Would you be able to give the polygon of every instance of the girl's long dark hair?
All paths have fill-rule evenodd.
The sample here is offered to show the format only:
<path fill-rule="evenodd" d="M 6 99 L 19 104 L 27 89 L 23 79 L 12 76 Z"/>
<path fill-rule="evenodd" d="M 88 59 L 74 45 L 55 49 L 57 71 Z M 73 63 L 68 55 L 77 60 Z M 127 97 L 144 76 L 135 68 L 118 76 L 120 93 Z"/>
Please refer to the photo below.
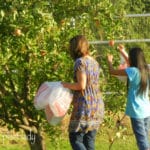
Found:
<path fill-rule="evenodd" d="M 131 48 L 129 52 L 129 57 L 130 67 L 137 67 L 139 69 L 141 76 L 140 87 L 138 93 L 144 93 L 146 90 L 149 79 L 149 71 L 148 66 L 145 59 L 144 54 L 141 48 L 137 47 L 133 48 Z"/>

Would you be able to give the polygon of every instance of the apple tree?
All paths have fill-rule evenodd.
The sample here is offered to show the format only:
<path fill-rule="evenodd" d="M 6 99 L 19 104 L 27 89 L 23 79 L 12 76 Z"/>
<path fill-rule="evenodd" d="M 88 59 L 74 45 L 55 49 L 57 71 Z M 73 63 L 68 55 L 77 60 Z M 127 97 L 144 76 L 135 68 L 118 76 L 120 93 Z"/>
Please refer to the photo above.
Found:
<path fill-rule="evenodd" d="M 34 96 L 37 89 L 42 82 L 47 81 L 58 81 L 68 77 L 69 80 L 70 64 L 72 63 L 68 63 L 68 56 L 66 55 L 67 51 L 59 49 L 60 35 L 60 30 L 53 18 L 51 11 L 51 7 L 49 1 L 41 0 L 43 1 L 32 0 L 13 0 L 15 1 L 7 0 L 2 0 L 0 3 L 1 7 L 0 8 L 0 63 L 1 63 L 0 70 L 0 105 L 1 113 L 0 117 L 1 121 L 1 125 L 6 125 L 10 129 L 15 128 L 16 130 L 23 129 L 28 138 L 30 134 L 35 136 L 34 140 L 29 138 L 28 141 L 29 145 L 32 150 L 43 150 L 44 148 L 42 133 L 41 124 L 46 124 L 45 118 L 43 113 L 35 110 L 33 103 Z M 64 48 L 66 49 L 65 44 L 64 43 Z"/>
<path fill-rule="evenodd" d="M 114 7 L 112 1 L 100 0 L 95 1 L 83 0 L 85 1 L 63 0 L 60 1 L 56 0 L 1 0 L 0 3 L 0 61 L 0 107 L 1 110 L 0 119 L 1 126 L 7 125 L 9 129 L 15 128 L 16 130 L 23 129 L 23 130 L 27 136 L 31 134 L 35 136 L 35 141 L 32 139 L 28 139 L 29 146 L 33 150 L 45 150 L 42 131 L 53 133 L 51 135 L 53 137 L 59 127 L 51 127 L 46 121 L 43 112 L 35 110 L 33 103 L 34 96 L 40 84 L 45 81 L 72 81 L 72 67 L 73 63 L 69 56 L 68 47 L 68 42 L 71 37 L 77 34 L 83 34 L 90 40 L 109 40 L 121 37 L 123 31 L 121 27 L 121 19 L 119 20 L 114 19 L 113 16 L 117 14 L 123 14 L 125 0 L 119 3 L 120 7 Z M 100 46 L 95 46 L 91 46 L 92 53 L 96 55 L 100 63 L 104 70 L 105 74 L 103 78 L 107 76 L 108 77 L 106 62 L 106 53 L 111 49 L 117 57 L 117 53 L 113 48 Z M 113 79 L 112 86 L 106 87 L 106 80 L 101 80 L 102 90 L 111 90 L 112 87 L 116 87 L 116 83 L 119 84 L 118 89 L 119 90 L 120 83 Z"/>

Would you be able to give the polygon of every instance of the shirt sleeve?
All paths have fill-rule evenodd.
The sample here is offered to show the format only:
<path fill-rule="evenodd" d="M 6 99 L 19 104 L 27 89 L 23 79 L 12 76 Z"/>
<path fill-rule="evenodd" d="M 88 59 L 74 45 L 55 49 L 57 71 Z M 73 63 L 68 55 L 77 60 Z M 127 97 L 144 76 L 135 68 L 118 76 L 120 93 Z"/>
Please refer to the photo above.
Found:
<path fill-rule="evenodd" d="M 80 59 L 78 59 L 75 63 L 75 69 L 74 67 L 75 72 L 79 71 L 84 72 L 86 71 L 85 67 L 86 68 L 84 61 Z"/>
<path fill-rule="evenodd" d="M 137 74 L 138 70 L 137 68 L 133 67 L 128 67 L 127 69 L 126 67 L 126 72 L 130 81 L 133 81 Z"/>

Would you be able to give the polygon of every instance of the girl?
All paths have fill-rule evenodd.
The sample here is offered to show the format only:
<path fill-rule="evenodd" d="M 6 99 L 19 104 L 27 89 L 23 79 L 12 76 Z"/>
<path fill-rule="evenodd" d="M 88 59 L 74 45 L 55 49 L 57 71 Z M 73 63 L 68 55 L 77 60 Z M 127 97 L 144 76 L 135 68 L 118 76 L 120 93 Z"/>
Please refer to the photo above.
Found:
<path fill-rule="evenodd" d="M 141 48 L 136 47 L 131 49 L 130 48 L 128 61 L 129 65 L 127 68 L 119 70 L 115 70 L 112 65 L 113 57 L 112 55 L 108 55 L 108 61 L 110 74 L 115 75 L 123 76 L 127 76 L 128 78 L 128 85 L 127 83 L 128 92 L 126 108 L 125 114 L 129 116 L 130 117 L 132 126 L 136 139 L 139 150 L 150 150 L 149 139 L 148 137 L 150 121 L 150 103 L 148 95 L 149 89 L 149 71 L 143 52 Z"/>
<path fill-rule="evenodd" d="M 68 88 L 74 91 L 73 106 L 69 127 L 69 137 L 71 145 L 73 150 L 94 150 L 95 144 L 95 139 L 96 133 L 99 127 L 99 126 L 103 119 L 104 109 L 104 105 L 102 100 L 101 97 L 99 89 L 99 76 L 100 70 L 98 62 L 92 57 L 90 56 L 89 51 L 89 47 L 88 42 L 84 36 L 82 35 L 77 35 L 70 40 L 70 53 L 75 62 L 74 69 L 74 83 L 62 83 L 65 88 Z"/>

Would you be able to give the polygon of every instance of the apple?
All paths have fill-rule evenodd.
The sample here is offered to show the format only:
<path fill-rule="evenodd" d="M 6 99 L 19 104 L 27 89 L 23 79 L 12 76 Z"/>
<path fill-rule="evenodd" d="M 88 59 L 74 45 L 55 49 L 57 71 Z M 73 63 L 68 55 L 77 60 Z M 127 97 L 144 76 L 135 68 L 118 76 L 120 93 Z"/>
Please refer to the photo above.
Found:
<path fill-rule="evenodd" d="M 65 20 L 63 18 L 60 22 L 61 25 L 63 26 L 65 24 Z"/>
<path fill-rule="evenodd" d="M 17 36 L 21 36 L 22 33 L 20 29 L 17 29 L 14 31 L 14 35 Z"/>
<path fill-rule="evenodd" d="M 121 133 L 119 132 L 117 132 L 116 135 L 117 138 L 120 138 L 121 137 Z"/>
<path fill-rule="evenodd" d="M 112 137 L 109 137 L 109 141 L 111 144 L 114 140 Z"/>
<path fill-rule="evenodd" d="M 95 22 L 96 26 L 99 27 L 100 23 L 98 19 L 96 19 Z"/>
<path fill-rule="evenodd" d="M 109 43 L 110 46 L 114 46 L 115 42 L 114 40 L 110 40 Z"/>
<path fill-rule="evenodd" d="M 45 56 L 47 54 L 46 50 L 40 50 L 40 52 L 41 56 Z"/>

